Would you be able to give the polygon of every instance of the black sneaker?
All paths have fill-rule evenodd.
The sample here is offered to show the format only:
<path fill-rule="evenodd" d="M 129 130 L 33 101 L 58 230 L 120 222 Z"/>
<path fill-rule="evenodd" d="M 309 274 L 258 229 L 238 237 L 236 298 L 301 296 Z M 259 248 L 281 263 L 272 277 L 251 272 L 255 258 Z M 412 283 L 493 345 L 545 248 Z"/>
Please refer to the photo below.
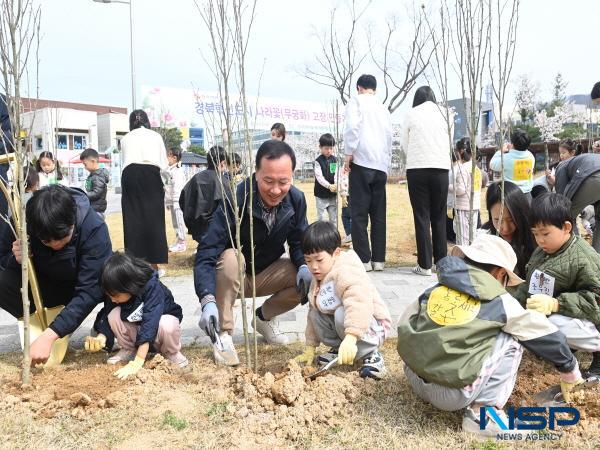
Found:
<path fill-rule="evenodd" d="M 316 360 L 318 368 L 320 368 L 330 362 L 338 356 L 338 348 L 330 348 L 330 350 L 324 354 L 318 355 Z"/>
<path fill-rule="evenodd" d="M 386 371 L 383 358 L 381 354 L 376 350 L 368 356 L 364 358 L 362 366 L 358 374 L 363 378 L 371 378 L 379 380 L 385 375 Z"/>

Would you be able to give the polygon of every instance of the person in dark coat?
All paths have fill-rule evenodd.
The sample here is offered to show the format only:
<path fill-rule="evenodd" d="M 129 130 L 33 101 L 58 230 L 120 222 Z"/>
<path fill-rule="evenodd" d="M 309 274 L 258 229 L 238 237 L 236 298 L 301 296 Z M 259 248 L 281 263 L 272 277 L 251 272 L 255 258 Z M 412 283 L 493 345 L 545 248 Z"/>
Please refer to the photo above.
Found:
<path fill-rule="evenodd" d="M 213 146 L 209 151 L 207 158 L 207 169 L 195 174 L 185 185 L 179 197 L 179 205 L 183 213 L 185 225 L 193 239 L 200 244 L 202 235 L 206 232 L 213 213 L 218 203 L 225 198 L 231 198 L 231 183 L 228 173 L 228 164 L 226 151 L 220 146 Z"/>
<path fill-rule="evenodd" d="M 245 263 L 246 278 L 239 280 L 239 266 L 234 243 L 236 238 L 235 216 L 230 206 L 217 207 L 202 241 L 202 247 L 195 264 L 195 286 L 202 308 L 200 327 L 210 335 L 220 331 L 220 342 L 213 345 L 213 352 L 217 363 L 236 366 L 239 362 L 231 337 L 234 329 L 233 305 L 240 292 L 240 281 L 245 284 L 245 296 L 250 296 L 252 291 L 253 260 L 257 296 L 271 296 L 255 312 L 252 325 L 269 343 L 284 345 L 288 343 L 288 337 L 279 330 L 277 316 L 291 310 L 299 304 L 302 285 L 309 288 L 312 277 L 306 265 L 300 243 L 304 231 L 308 226 L 306 216 L 306 203 L 303 192 L 292 185 L 293 173 L 295 166 L 295 154 L 288 144 L 272 139 L 263 143 L 258 150 L 256 157 L 256 172 L 253 177 L 238 185 L 236 194 L 241 222 L 240 234 L 242 259 Z M 252 213 L 253 225 L 251 241 L 250 214 L 250 182 L 253 189 Z M 284 256 L 286 242 L 289 247 L 289 258 Z"/>
<path fill-rule="evenodd" d="M 600 154 L 585 153 L 573 157 L 561 162 L 556 168 L 555 181 L 555 186 L 556 192 L 565 195 L 571 202 L 571 211 L 572 217 L 576 217 L 589 205 L 594 205 L 596 223 L 600 220 Z M 593 235 L 592 245 L 596 251 L 600 253 L 600 231 L 596 230 Z"/>
<path fill-rule="evenodd" d="M 0 94 L 0 156 L 13 152 L 13 144 L 14 140 L 6 96 Z M 7 176 L 9 168 L 9 163 L 0 164 L 0 182 L 7 184 Z M 6 217 L 8 210 L 8 206 L 6 198 L 2 195 L 0 195 L 0 217 Z M 6 226 L 6 222 L 1 220 L 0 221 L 0 234 Z"/>
<path fill-rule="evenodd" d="M 85 193 L 78 189 L 52 185 L 35 192 L 25 208 L 32 260 L 35 268 L 44 305 L 49 308 L 64 305 L 64 308 L 44 332 L 31 344 L 30 353 L 32 364 L 43 363 L 48 359 L 54 341 L 74 332 L 103 298 L 98 281 L 103 262 L 113 253 L 107 226 L 93 210 Z M 6 228 L 0 240 L 0 307 L 18 319 L 23 316 L 21 297 L 21 244 L 14 236 L 10 228 Z M 31 312 L 36 310 L 32 301 Z"/>
<path fill-rule="evenodd" d="M 110 175 L 107 169 L 99 167 L 99 154 L 94 148 L 87 148 L 80 154 L 80 159 L 84 166 L 90 173 L 85 183 L 85 189 L 91 204 L 92 208 L 104 218 L 104 214 L 107 208 L 107 198 L 108 184 L 110 180 Z"/>

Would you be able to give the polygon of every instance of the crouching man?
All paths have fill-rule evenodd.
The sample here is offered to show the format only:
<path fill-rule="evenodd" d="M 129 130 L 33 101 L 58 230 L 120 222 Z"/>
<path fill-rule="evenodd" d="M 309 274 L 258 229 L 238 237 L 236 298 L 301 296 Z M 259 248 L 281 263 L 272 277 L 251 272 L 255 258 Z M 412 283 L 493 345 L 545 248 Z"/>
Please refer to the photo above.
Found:
<path fill-rule="evenodd" d="M 257 297 L 271 295 L 255 312 L 252 323 L 256 330 L 271 344 L 287 345 L 288 337 L 279 329 L 278 316 L 292 309 L 299 304 L 301 284 L 307 289 L 310 285 L 312 277 L 306 265 L 300 243 L 303 233 L 307 227 L 305 195 L 292 184 L 296 160 L 292 148 L 284 142 L 270 139 L 261 145 L 256 156 L 256 171 L 253 177 L 239 184 L 236 193 L 241 223 L 240 238 L 246 275 L 243 280 L 246 296 L 252 296 L 252 245 L 254 245 L 254 279 Z M 239 361 L 231 336 L 234 329 L 233 307 L 241 287 L 238 268 L 238 260 L 233 244 L 236 240 L 235 217 L 230 204 L 221 203 L 215 212 L 204 236 L 195 263 L 195 288 L 203 309 L 199 324 L 209 335 L 215 332 L 220 333 L 220 343 L 212 344 L 216 363 L 228 365 L 238 365 Z M 253 190 L 252 211 L 253 224 L 252 241 L 250 222 L 250 182 Z M 284 257 L 286 241 L 289 247 L 289 258 Z"/>
<path fill-rule="evenodd" d="M 35 192 L 25 208 L 32 262 L 36 271 L 43 303 L 48 310 L 65 306 L 42 333 L 30 345 L 30 356 L 32 365 L 46 362 L 50 356 L 53 343 L 75 331 L 103 298 L 99 285 L 99 276 L 104 262 L 113 252 L 106 224 L 92 208 L 84 191 L 54 185 Z M 21 263 L 22 259 L 21 242 L 15 238 L 10 227 L 5 227 L 0 242 L 0 307 L 18 319 L 23 316 L 21 294 Z M 31 301 L 31 313 L 35 311 L 34 301 Z"/>

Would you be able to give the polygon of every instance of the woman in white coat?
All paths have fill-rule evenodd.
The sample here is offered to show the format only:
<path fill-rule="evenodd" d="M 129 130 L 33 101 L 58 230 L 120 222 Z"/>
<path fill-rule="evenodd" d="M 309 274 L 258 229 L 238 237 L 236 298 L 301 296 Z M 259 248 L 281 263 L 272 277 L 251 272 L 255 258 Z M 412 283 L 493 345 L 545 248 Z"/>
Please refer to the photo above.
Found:
<path fill-rule="evenodd" d="M 448 192 L 450 163 L 450 142 L 447 124 L 441 106 L 437 105 L 434 94 L 429 86 L 421 86 L 415 93 L 413 107 L 406 115 L 403 136 L 403 148 L 406 154 L 407 181 L 410 199 L 413 211 L 418 258 L 418 264 L 413 270 L 415 274 L 430 276 L 432 265 L 447 255 L 446 224 L 446 205 Z"/>
<path fill-rule="evenodd" d="M 130 131 L 121 141 L 121 149 L 123 156 L 122 191 L 122 208 L 125 249 L 135 256 L 145 260 L 156 268 L 160 264 L 166 264 L 168 260 L 168 248 L 167 244 L 164 205 L 164 188 L 161 173 L 168 165 L 166 150 L 162 136 L 151 129 L 147 114 L 142 110 L 135 110 L 129 115 Z"/>

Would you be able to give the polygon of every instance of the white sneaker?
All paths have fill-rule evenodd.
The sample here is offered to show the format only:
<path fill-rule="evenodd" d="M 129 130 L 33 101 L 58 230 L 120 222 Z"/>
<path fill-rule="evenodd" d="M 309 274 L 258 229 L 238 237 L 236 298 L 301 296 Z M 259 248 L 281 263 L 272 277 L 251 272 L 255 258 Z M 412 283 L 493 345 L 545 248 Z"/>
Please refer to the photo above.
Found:
<path fill-rule="evenodd" d="M 364 267 L 367 273 L 373 270 L 372 264 L 370 260 L 368 263 L 363 263 Z"/>
<path fill-rule="evenodd" d="M 178 242 L 169 247 L 169 252 L 176 253 L 181 253 L 186 251 L 186 246 L 185 242 Z"/>
<path fill-rule="evenodd" d="M 384 269 L 385 263 L 383 262 L 373 262 L 373 270 L 376 271 L 383 271 Z"/>
<path fill-rule="evenodd" d="M 134 360 L 136 356 L 136 352 L 128 350 L 121 349 L 114 355 L 107 359 L 107 364 L 112 365 L 117 364 L 121 362 L 129 362 Z"/>
<path fill-rule="evenodd" d="M 414 274 L 425 276 L 431 276 L 432 272 L 431 273 L 431 269 L 424 269 L 417 265 L 412 270 Z"/>
<path fill-rule="evenodd" d="M 188 366 L 189 362 L 187 358 L 180 352 L 177 353 L 172 355 L 165 355 L 166 358 L 172 363 L 176 365 L 181 368 Z"/>
<path fill-rule="evenodd" d="M 221 365 L 230 366 L 236 366 L 240 364 L 238 356 L 234 346 L 232 338 L 227 332 L 222 332 L 224 333 L 220 333 L 220 341 L 222 345 L 222 349 L 218 348 L 217 344 L 212 344 L 214 358 L 216 363 Z"/>
<path fill-rule="evenodd" d="M 342 241 L 342 245 L 349 244 L 352 242 L 352 238 L 351 235 L 348 235 L 344 237 Z"/>
<path fill-rule="evenodd" d="M 259 318 L 255 315 L 252 324 L 253 328 L 260 334 L 262 335 L 269 344 L 282 345 L 288 345 L 289 341 L 288 336 L 283 333 L 279 328 L 279 322 L 275 317 L 269 321 L 264 321 Z"/>

